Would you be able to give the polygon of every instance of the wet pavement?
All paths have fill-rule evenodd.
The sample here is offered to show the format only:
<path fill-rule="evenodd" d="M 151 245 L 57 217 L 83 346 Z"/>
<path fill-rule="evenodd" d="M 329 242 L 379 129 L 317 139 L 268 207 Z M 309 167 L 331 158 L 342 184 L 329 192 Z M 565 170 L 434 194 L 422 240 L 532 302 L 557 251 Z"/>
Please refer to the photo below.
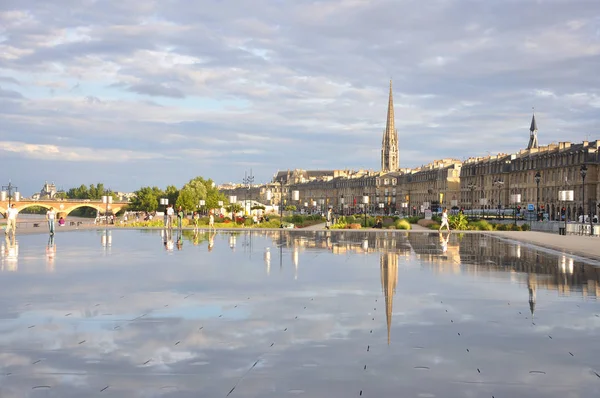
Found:
<path fill-rule="evenodd" d="M 352 397 L 600 397 L 600 302 L 600 268 L 579 258 L 482 234 L 371 233 L 264 231 L 194 235 L 192 231 L 166 236 L 159 231 L 114 230 L 66 232 L 51 239 L 46 235 L 28 235 L 0 241 L 0 397 Z"/>

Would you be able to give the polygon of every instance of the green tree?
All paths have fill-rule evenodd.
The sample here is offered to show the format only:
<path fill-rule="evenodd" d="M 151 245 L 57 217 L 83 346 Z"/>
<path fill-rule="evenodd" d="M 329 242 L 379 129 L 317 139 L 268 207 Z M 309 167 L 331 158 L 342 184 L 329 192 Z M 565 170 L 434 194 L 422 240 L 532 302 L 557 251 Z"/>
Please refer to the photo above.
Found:
<path fill-rule="evenodd" d="M 176 205 L 179 194 L 179 191 L 176 186 L 170 185 L 169 184 L 164 192 L 169 204 Z"/>
<path fill-rule="evenodd" d="M 160 198 L 165 197 L 165 193 L 157 187 L 143 187 L 138 190 L 134 192 L 135 196 L 127 207 L 133 210 L 150 212 L 154 211 L 159 210 L 159 202 Z"/>
<path fill-rule="evenodd" d="M 220 193 L 211 179 L 206 180 L 202 177 L 199 176 L 192 179 L 182 187 L 176 204 L 177 207 L 181 205 L 185 210 L 193 210 L 197 208 L 200 200 L 205 200 L 207 209 L 211 209 L 218 208 L 218 202 L 221 201 L 226 202 L 226 198 L 224 194 Z"/>

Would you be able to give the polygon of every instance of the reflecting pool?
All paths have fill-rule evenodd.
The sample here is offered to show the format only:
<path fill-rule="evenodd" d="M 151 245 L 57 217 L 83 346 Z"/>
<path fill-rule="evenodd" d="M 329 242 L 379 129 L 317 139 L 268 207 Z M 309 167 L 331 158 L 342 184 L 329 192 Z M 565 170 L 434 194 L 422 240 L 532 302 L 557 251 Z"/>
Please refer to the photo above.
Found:
<path fill-rule="evenodd" d="M 0 240 L 0 397 L 301 397 L 600 397 L 600 267 L 585 260 L 483 234 L 376 233 L 329 231 L 301 232 L 295 231 L 221 233 L 112 230 L 65 232 L 55 235 L 26 235 Z"/>

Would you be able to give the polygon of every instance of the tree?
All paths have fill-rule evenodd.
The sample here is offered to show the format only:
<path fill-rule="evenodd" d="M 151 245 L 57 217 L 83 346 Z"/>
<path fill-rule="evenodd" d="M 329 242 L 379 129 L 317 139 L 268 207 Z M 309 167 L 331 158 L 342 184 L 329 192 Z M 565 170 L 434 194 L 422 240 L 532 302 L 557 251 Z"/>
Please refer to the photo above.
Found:
<path fill-rule="evenodd" d="M 181 188 L 176 204 L 177 207 L 181 205 L 185 210 L 195 210 L 198 206 L 200 200 L 205 200 L 205 205 L 207 209 L 219 208 L 218 203 L 220 201 L 226 202 L 225 195 L 219 192 L 211 179 L 206 180 L 202 177 L 199 176 L 192 179 Z"/>
<path fill-rule="evenodd" d="M 133 210 L 150 212 L 158 210 L 159 202 L 160 198 L 165 197 L 165 193 L 157 187 L 143 187 L 138 190 L 134 192 L 135 196 L 131 201 L 128 207 Z"/>
<path fill-rule="evenodd" d="M 175 186 L 171 185 L 168 185 L 164 193 L 170 203 L 168 204 L 172 204 L 175 205 L 177 201 L 179 195 L 179 191 Z"/>

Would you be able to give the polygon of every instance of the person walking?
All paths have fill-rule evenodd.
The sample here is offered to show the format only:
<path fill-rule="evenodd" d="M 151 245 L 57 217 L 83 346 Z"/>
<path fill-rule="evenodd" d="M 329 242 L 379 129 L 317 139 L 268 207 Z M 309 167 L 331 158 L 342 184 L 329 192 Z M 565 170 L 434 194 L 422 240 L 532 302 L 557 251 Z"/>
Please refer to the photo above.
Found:
<path fill-rule="evenodd" d="M 193 228 L 197 231 L 199 227 L 199 221 L 200 217 L 198 212 L 194 212 L 193 215 L 193 219 L 195 228 Z"/>
<path fill-rule="evenodd" d="M 16 233 L 16 224 L 18 211 L 16 208 L 15 204 L 12 204 L 10 208 L 8 208 L 6 212 L 7 220 L 6 228 L 5 233 L 7 236 L 11 231 L 12 233 L 13 238 L 14 237 Z"/>
<path fill-rule="evenodd" d="M 209 233 L 211 229 L 212 229 L 214 233 L 216 230 L 214 224 L 214 212 L 212 209 L 209 213 Z"/>
<path fill-rule="evenodd" d="M 449 224 L 448 220 L 448 217 L 447 208 L 444 208 L 442 214 L 441 220 L 441 224 L 439 230 L 440 233 L 442 229 L 445 225 L 447 229 L 449 232 L 450 230 Z"/>
<path fill-rule="evenodd" d="M 183 219 L 185 217 L 185 213 L 182 208 L 182 206 L 179 206 L 177 213 L 178 229 L 180 230 L 182 229 Z"/>
<path fill-rule="evenodd" d="M 173 205 L 169 205 L 167 208 L 167 213 L 166 211 L 167 217 L 167 228 L 172 230 L 173 226 L 174 210 Z"/>
<path fill-rule="evenodd" d="M 46 214 L 46 221 L 47 219 L 50 235 L 54 235 L 55 229 L 55 224 L 56 214 L 53 207 L 50 207 Z"/>

